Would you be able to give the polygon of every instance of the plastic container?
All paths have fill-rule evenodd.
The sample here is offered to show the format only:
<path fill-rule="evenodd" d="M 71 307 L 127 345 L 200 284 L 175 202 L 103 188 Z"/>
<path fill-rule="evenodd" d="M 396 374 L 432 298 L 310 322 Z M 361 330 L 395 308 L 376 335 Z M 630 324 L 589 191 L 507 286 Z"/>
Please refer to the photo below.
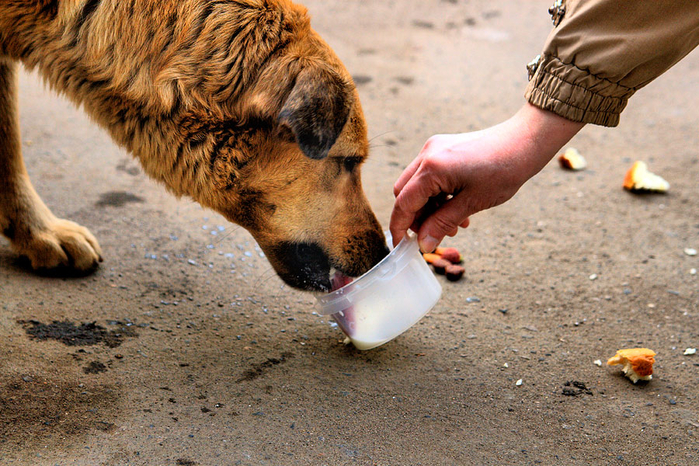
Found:
<path fill-rule="evenodd" d="M 352 282 L 333 292 L 317 297 L 321 315 L 331 315 L 341 329 L 359 350 L 368 350 L 381 345 L 397 337 L 418 322 L 438 301 L 441 295 L 441 286 L 420 253 L 416 235 L 409 234 L 380 262 L 369 271 Z M 392 243 L 390 233 L 386 238 L 390 248 Z"/>

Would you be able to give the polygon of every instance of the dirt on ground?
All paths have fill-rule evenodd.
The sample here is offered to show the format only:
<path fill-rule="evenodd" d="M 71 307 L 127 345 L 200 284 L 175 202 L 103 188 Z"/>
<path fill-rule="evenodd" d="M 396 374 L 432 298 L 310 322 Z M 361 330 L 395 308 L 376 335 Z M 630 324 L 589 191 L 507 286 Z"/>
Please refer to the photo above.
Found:
<path fill-rule="evenodd" d="M 177 200 L 143 174 L 136 162 L 67 101 L 46 90 L 36 74 L 21 75 L 22 147 L 33 184 L 54 213 L 89 227 L 102 244 L 105 260 L 96 272 L 86 277 L 38 276 L 0 240 L 0 463 L 16 465 L 342 465 L 533 464 L 692 465 L 699 461 L 699 355 L 684 355 L 686 349 L 699 347 L 699 258 L 684 251 L 699 248 L 699 91 L 699 55 L 695 52 L 632 98 L 618 129 L 587 127 L 571 142 L 588 160 L 589 168 L 581 172 L 564 171 L 553 161 L 506 205 L 474 216 L 470 227 L 445 243 L 463 251 L 467 276 L 455 284 L 439 277 L 444 293 L 435 308 L 412 329 L 384 346 L 363 353 L 343 344 L 340 330 L 316 311 L 314 297 L 285 287 L 248 233 L 188 200 Z M 369 125 L 373 153 L 363 169 L 364 188 L 382 224 L 388 226 L 394 181 L 431 134 L 482 129 L 506 119 L 522 105 L 527 63 L 538 54 L 551 26 L 549 0 L 492 2 L 480 0 L 363 1 L 307 0 L 314 26 L 335 49 L 355 78 Z M 640 346 L 657 351 L 653 380 L 633 385 L 618 368 L 603 364 L 618 349 Z M 672 184 L 666 195 L 634 195 L 620 188 L 626 171 L 639 159 Z"/>

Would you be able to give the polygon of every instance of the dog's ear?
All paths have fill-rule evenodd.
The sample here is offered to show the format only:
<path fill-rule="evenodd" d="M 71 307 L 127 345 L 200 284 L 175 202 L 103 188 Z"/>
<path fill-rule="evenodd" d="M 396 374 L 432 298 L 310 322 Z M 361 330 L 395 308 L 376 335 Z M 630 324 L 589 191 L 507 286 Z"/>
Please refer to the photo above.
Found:
<path fill-rule="evenodd" d="M 350 84 L 334 71 L 313 66 L 302 70 L 297 77 L 295 83 L 282 108 L 278 118 L 279 125 L 288 127 L 293 133 L 296 141 L 305 155 L 312 159 L 322 159 L 326 156 L 338 137 L 347 121 L 349 116 L 353 98 Z"/>

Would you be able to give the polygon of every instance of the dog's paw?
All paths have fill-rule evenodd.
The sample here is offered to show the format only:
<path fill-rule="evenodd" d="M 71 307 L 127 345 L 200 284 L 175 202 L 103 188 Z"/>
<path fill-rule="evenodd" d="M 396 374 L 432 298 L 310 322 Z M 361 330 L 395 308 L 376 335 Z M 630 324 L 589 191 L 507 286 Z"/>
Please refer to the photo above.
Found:
<path fill-rule="evenodd" d="M 21 256 L 26 256 L 31 262 L 32 267 L 36 270 L 47 270 L 59 268 L 67 268 L 82 272 L 88 271 L 96 267 L 98 263 L 102 261 L 101 249 L 96 239 L 88 229 L 68 220 L 55 219 L 44 228 L 33 232 L 30 238 L 13 242 L 13 246 Z"/>

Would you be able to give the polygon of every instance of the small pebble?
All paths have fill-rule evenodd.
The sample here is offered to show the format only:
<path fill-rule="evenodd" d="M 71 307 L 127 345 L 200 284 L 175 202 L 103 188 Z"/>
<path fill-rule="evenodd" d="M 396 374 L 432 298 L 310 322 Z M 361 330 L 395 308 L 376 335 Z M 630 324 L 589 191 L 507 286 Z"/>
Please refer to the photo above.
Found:
<path fill-rule="evenodd" d="M 600 367 L 602 366 L 602 361 L 598 359 L 593 362 L 594 364 Z"/>
<path fill-rule="evenodd" d="M 598 278 L 597 274 L 591 274 L 589 277 L 590 280 L 596 280 Z"/>
<path fill-rule="evenodd" d="M 692 355 L 696 354 L 697 350 L 696 348 L 688 348 L 684 351 L 683 355 Z"/>
<path fill-rule="evenodd" d="M 696 275 L 697 273 L 697 269 L 693 268 L 691 268 L 689 273 L 692 275 Z"/>
<path fill-rule="evenodd" d="M 697 250 L 692 248 L 685 248 L 684 251 L 685 254 L 689 256 L 696 256 L 697 254 Z"/>
<path fill-rule="evenodd" d="M 521 386 L 523 382 L 523 381 L 524 380 L 520 379 L 516 382 L 516 386 Z"/>

